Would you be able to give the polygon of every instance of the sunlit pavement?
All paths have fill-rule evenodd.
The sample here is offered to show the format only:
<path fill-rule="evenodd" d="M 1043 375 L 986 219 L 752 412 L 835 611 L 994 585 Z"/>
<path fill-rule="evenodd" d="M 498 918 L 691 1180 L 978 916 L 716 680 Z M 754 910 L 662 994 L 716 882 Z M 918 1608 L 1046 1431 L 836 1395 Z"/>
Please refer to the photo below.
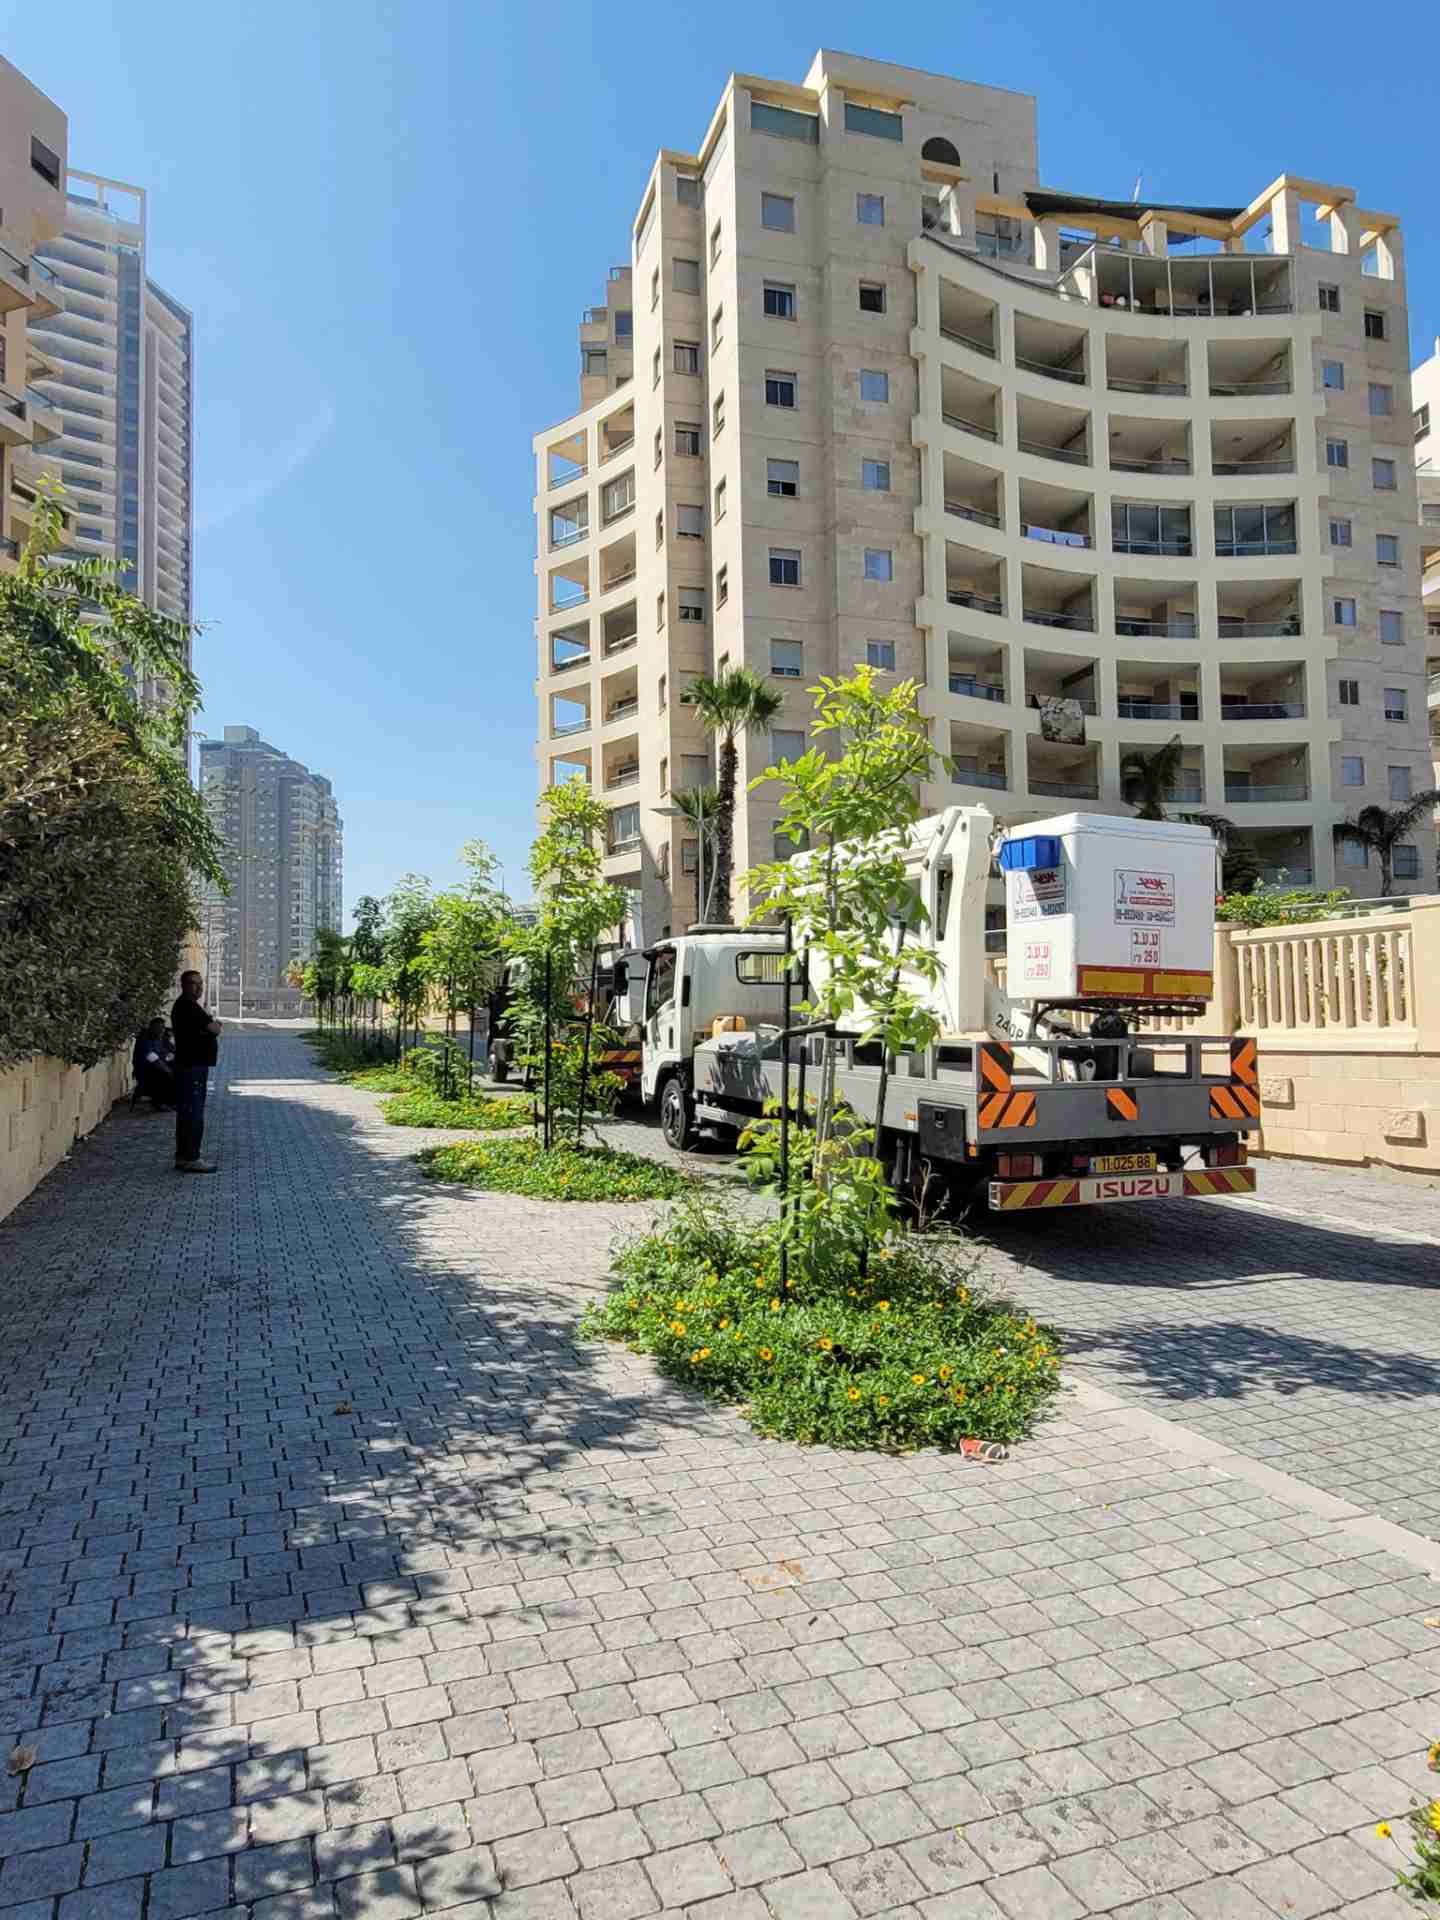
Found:
<path fill-rule="evenodd" d="M 1072 1383 L 1061 1413 L 1001 1468 L 811 1451 L 758 1441 L 739 1418 L 663 1383 L 643 1361 L 575 1340 L 577 1311 L 604 1284 L 610 1243 L 648 1208 L 556 1206 L 426 1183 L 408 1158 L 429 1136 L 383 1126 L 376 1098 L 323 1081 L 293 1029 L 228 1030 L 207 1143 L 222 1163 L 212 1179 L 175 1176 L 169 1120 L 121 1111 L 0 1228 L 0 1729 L 20 1771 L 0 1776 L 0 1904 L 35 1920 L 176 1920 L 252 1906 L 261 1920 L 403 1920 L 430 1910 L 611 1920 L 662 1913 L 740 1920 L 881 1914 L 984 1920 L 1117 1914 L 1128 1920 L 1413 1912 L 1388 1890 L 1397 1852 L 1372 1829 L 1428 1785 L 1423 1748 L 1439 1736 L 1440 1464 L 1440 1195 L 1375 1177 L 1261 1166 L 1262 1196 L 1008 1223 L 977 1250 L 991 1274 L 1064 1332 Z M 653 1132 L 626 1122 L 616 1137 L 659 1152 Z"/>

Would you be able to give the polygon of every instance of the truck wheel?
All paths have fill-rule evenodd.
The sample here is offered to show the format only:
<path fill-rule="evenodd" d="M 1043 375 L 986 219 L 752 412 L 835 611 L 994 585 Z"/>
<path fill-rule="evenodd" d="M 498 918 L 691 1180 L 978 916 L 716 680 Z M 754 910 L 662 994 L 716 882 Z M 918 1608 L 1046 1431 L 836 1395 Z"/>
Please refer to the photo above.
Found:
<path fill-rule="evenodd" d="M 663 1138 L 672 1149 L 683 1152 L 691 1149 L 697 1139 L 692 1107 L 679 1077 L 672 1077 L 665 1083 L 660 1102 L 660 1126 Z"/>

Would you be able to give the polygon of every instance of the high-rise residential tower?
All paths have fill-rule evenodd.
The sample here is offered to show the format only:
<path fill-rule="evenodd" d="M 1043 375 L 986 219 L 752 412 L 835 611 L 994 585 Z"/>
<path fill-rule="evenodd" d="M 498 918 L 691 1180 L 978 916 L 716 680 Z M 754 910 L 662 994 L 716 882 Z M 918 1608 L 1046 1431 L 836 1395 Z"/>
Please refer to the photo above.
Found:
<path fill-rule="evenodd" d="M 56 409 L 64 431 L 44 449 L 44 465 L 57 474 L 65 488 L 72 544 L 78 553 L 116 558 L 124 568 L 123 583 L 156 610 L 186 622 L 191 618 L 193 327 L 189 312 L 148 277 L 145 189 L 70 169 L 61 232 L 42 249 L 58 290 L 60 310 L 33 322 L 33 335 L 51 365 L 36 383 Z"/>
<path fill-rule="evenodd" d="M 802 744 L 815 677 L 863 662 L 922 682 L 921 709 L 954 774 L 927 790 L 926 803 L 982 802 L 1010 822 L 1071 810 L 1126 810 L 1124 762 L 1180 736 L 1184 757 L 1172 804 L 1227 815 L 1247 837 L 1265 874 L 1374 892 L 1380 881 L 1331 831 L 1350 809 L 1430 779 L 1403 258 L 1395 217 L 1362 209 L 1352 188 L 1281 174 L 1242 207 L 1042 189 L 1032 97 L 822 50 L 801 85 L 733 74 L 694 151 L 661 150 L 639 195 L 628 258 L 581 324 L 581 411 L 536 436 L 541 788 L 578 770 L 611 806 L 608 875 L 633 891 L 647 937 L 695 917 L 697 852 L 670 794 L 711 777 L 706 741 L 682 694 L 694 674 L 741 662 L 770 678 L 786 705 L 770 736 L 741 742 L 742 784 Z M 740 804 L 735 868 L 771 857 L 775 805 L 762 785 Z M 1396 879 L 1433 871 L 1432 838 L 1403 851 Z"/>
<path fill-rule="evenodd" d="M 1436 338 L 1432 355 L 1415 367 L 1412 374 L 1412 426 L 1419 499 L 1423 605 L 1426 633 L 1427 661 L 1427 698 L 1435 785 L 1440 788 L 1440 338 Z"/>
<path fill-rule="evenodd" d="M 298 1011 L 299 996 L 284 979 L 289 964 L 311 959 L 319 929 L 341 930 L 343 914 L 342 824 L 329 779 L 312 772 L 246 726 L 226 726 L 222 739 L 201 741 L 199 757 L 201 794 L 224 845 L 224 862 L 232 890 L 227 897 L 208 887 L 202 903 L 201 938 L 213 1001 L 235 1010 L 243 993 L 244 1006 L 259 1011 Z"/>
<path fill-rule="evenodd" d="M 36 499 L 32 473 L 37 454 L 58 439 L 62 423 L 48 391 L 56 367 L 36 330 L 58 314 L 63 297 L 50 270 L 35 252 L 59 234 L 65 215 L 66 115 L 9 63 L 0 58 L 0 570 L 13 569 L 30 531 Z"/>

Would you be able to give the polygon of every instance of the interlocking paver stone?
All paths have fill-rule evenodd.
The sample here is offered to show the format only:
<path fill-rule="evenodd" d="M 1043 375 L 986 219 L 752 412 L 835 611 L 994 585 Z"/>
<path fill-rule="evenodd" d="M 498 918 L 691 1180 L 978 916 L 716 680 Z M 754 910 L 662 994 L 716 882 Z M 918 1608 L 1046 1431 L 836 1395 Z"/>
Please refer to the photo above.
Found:
<path fill-rule="evenodd" d="M 1440 1487 L 1422 1438 L 1440 1425 L 1440 1195 L 1377 1178 L 1265 1163 L 1259 1202 L 1099 1212 L 1081 1235 L 1023 1220 L 978 1243 L 988 1273 L 1065 1333 L 1070 1374 L 1118 1395 L 1119 1410 L 1068 1402 L 1000 1469 L 762 1444 L 732 1411 L 695 1401 L 624 1352 L 576 1342 L 578 1309 L 604 1285 L 611 1236 L 646 1210 L 545 1204 L 421 1183 L 407 1156 L 435 1137 L 385 1127 L 372 1096 L 324 1081 L 293 1030 L 231 1030 L 211 1109 L 219 1175 L 175 1183 L 160 1120 L 121 1111 L 0 1228 L 0 1747 L 34 1746 L 35 1764 L 0 1780 L 0 1904 L 7 1920 L 394 1920 L 448 1908 L 461 1920 L 840 1920 L 852 1913 L 935 1920 L 1111 1913 L 1138 1920 L 1394 1911 L 1372 1821 L 1426 1788 L 1422 1751 L 1440 1727 L 1440 1662 L 1423 1618 L 1440 1613 L 1440 1583 L 1413 1557 L 1307 1505 L 1310 1487 L 1440 1539 Z M 667 1158 L 649 1127 L 621 1121 L 615 1138 Z M 1176 1422 L 1137 1439 L 1126 1405 Z M 1187 1451 L 1195 1433 L 1234 1450 L 1215 1463 Z M 1261 1484 L 1251 1461 L 1297 1477 Z"/>

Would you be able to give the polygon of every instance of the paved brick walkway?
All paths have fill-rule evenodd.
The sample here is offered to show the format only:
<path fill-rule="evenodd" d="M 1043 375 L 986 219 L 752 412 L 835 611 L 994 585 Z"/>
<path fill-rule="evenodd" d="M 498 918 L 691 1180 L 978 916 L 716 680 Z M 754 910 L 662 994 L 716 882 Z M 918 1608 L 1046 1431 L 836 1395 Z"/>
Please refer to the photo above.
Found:
<path fill-rule="evenodd" d="M 121 1113 L 0 1230 L 0 1750 L 31 1748 L 36 1764 L 0 1781 L 0 1907 L 33 1920 L 392 1920 L 457 1908 L 470 1920 L 676 1916 L 750 1920 L 890 1914 L 934 1920 L 1245 1920 L 1245 1916 L 1405 1915 L 1372 1823 L 1430 1784 L 1421 1752 L 1440 1722 L 1439 1551 L 1383 1516 L 1440 1534 L 1440 1249 L 1435 1196 L 1379 1182 L 1264 1169 L 1277 1212 L 1210 1203 L 1088 1221 L 1071 1237 L 1027 1227 L 984 1257 L 1066 1330 L 1078 1384 L 1059 1416 L 1001 1470 L 769 1445 L 621 1353 L 573 1344 L 573 1321 L 630 1209 L 566 1208 L 429 1186 L 407 1163 L 418 1136 L 382 1127 L 374 1098 L 321 1082 L 293 1033 L 229 1034 L 211 1137 L 225 1168 L 208 1181 L 172 1175 L 166 1121 Z"/>

